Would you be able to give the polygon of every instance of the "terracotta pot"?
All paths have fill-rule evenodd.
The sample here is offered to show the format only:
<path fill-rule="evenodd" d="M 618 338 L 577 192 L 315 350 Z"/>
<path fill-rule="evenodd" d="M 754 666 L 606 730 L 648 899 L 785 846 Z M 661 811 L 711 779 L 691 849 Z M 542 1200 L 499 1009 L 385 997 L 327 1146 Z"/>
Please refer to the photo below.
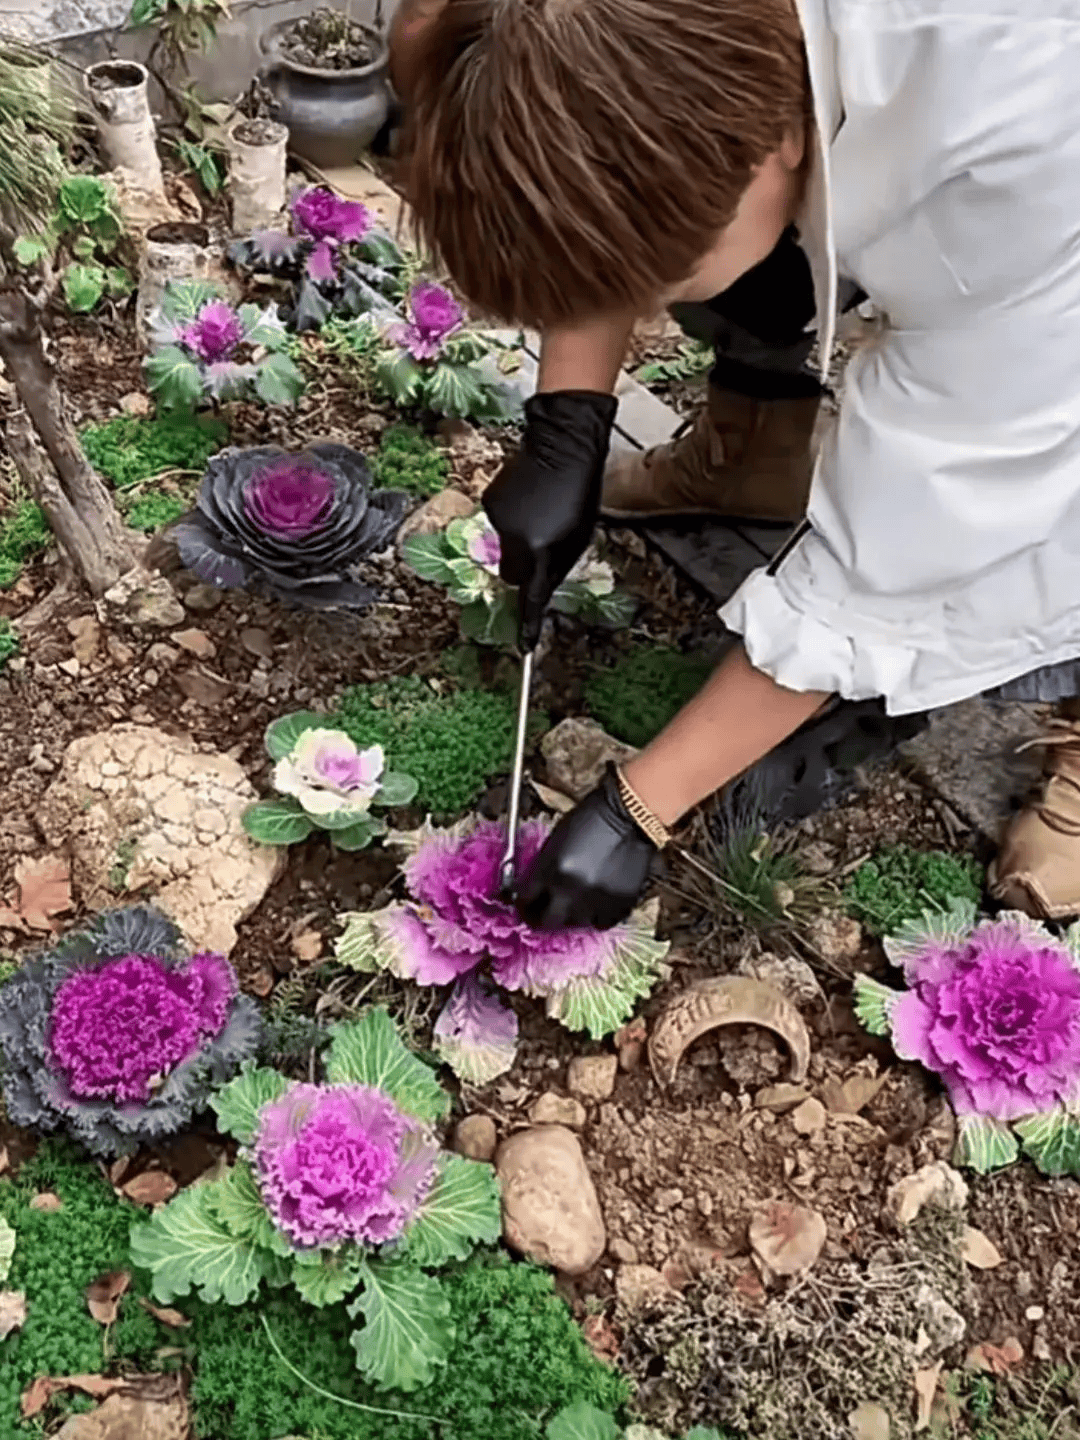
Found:
<path fill-rule="evenodd" d="M 280 47 L 285 32 L 295 22 L 291 19 L 273 26 L 259 42 L 270 63 L 261 77 L 277 103 L 279 120 L 288 127 L 292 151 L 322 169 L 341 167 L 354 163 L 385 123 L 389 111 L 388 52 L 383 39 L 372 36 L 379 49 L 378 57 L 366 67 L 340 71 L 322 70 L 299 64 L 283 54 Z"/>

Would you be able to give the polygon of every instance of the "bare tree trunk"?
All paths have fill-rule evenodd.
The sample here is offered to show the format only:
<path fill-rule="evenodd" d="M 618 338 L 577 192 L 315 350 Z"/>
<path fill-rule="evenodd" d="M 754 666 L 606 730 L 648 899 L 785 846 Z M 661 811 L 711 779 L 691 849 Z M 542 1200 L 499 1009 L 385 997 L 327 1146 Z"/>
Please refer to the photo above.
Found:
<path fill-rule="evenodd" d="M 94 594 L 101 595 L 138 562 L 111 494 L 86 459 L 66 412 L 53 368 L 43 350 L 39 311 L 23 293 L 10 290 L 0 292 L 0 357 L 25 409 L 12 417 L 7 426 L 8 447 L 19 473 L 46 515 L 58 541 Z"/>

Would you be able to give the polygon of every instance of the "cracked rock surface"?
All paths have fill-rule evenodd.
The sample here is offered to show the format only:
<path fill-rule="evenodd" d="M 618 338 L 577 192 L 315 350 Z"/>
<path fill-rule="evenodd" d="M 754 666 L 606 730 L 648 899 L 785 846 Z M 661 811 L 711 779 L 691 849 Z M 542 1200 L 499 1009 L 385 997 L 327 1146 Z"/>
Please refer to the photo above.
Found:
<path fill-rule="evenodd" d="M 139 892 L 149 892 L 155 903 L 175 920 L 193 947 L 229 954 L 237 939 L 236 924 L 254 910 L 279 872 L 283 852 L 251 842 L 241 827 L 241 813 L 258 797 L 241 766 L 227 755 L 199 753 L 193 741 L 141 725 L 119 724 L 110 729 L 72 741 L 64 755 L 60 774 L 44 796 L 39 821 L 49 845 L 69 850 L 74 882 L 83 905 L 96 910 Z"/>

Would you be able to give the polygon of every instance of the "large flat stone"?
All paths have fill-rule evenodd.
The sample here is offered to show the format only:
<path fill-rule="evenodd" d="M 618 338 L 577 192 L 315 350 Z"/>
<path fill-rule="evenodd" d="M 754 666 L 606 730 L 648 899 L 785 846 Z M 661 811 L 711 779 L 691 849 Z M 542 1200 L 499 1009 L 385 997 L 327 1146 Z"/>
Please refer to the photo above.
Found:
<path fill-rule="evenodd" d="M 999 838 L 1003 822 L 1021 805 L 1040 775 L 1041 759 L 1037 749 L 1017 753 L 1018 747 L 1038 733 L 1042 712 L 1038 706 L 1014 703 L 993 703 L 976 697 L 934 713 L 927 729 L 900 748 L 920 778 L 929 785 L 974 829 L 993 842 Z"/>

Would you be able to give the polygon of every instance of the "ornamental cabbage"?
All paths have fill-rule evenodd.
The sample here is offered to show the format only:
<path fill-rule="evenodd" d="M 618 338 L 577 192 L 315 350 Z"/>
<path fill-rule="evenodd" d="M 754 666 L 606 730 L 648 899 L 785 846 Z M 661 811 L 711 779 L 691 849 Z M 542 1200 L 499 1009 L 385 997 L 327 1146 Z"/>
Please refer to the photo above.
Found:
<path fill-rule="evenodd" d="M 958 1160 L 983 1172 L 1016 1159 L 1020 1146 L 1046 1174 L 1080 1173 L 1080 926 L 1074 926 L 1063 941 L 1052 936 L 1042 925 L 1017 911 L 977 923 L 975 905 L 957 900 L 945 914 L 926 912 L 921 922 L 910 922 L 883 944 L 891 961 L 902 967 L 909 989 L 898 993 L 865 975 L 856 978 L 856 1011 L 871 1033 L 890 1034 L 898 1056 L 917 1061 L 941 1077 L 959 1121 Z"/>
<path fill-rule="evenodd" d="M 291 457 L 274 447 L 225 450 L 210 459 L 193 509 L 166 532 L 177 546 L 181 562 L 207 583 L 222 588 L 256 588 L 283 602 L 307 608 L 363 608 L 376 594 L 355 579 L 355 568 L 362 558 L 385 548 L 410 504 L 406 494 L 374 489 L 362 454 L 348 447 L 327 442 L 313 446 L 309 454 Z"/>
<path fill-rule="evenodd" d="M 388 338 L 407 351 L 417 361 L 433 360 L 438 356 L 447 338 L 462 326 L 465 314 L 450 292 L 443 286 L 422 280 L 414 285 L 409 293 L 407 302 L 409 319 L 405 322 L 391 327 L 387 332 Z"/>
<path fill-rule="evenodd" d="M 407 1390 L 430 1383 L 454 1340 L 448 1305 L 435 1269 L 467 1259 L 477 1243 L 494 1243 L 501 1229 L 498 1189 L 491 1167 L 440 1151 L 432 1126 L 446 1116 L 450 1102 L 431 1070 L 404 1046 L 386 1009 L 374 1008 L 355 1022 L 333 1028 L 324 1084 L 293 1083 L 274 1070 L 249 1067 L 212 1099 L 220 1129 L 240 1143 L 239 1159 L 223 1178 L 186 1189 L 132 1232 L 131 1260 L 152 1273 L 154 1294 L 164 1304 L 196 1288 L 202 1300 L 240 1305 L 255 1297 L 263 1281 L 275 1286 L 292 1283 L 307 1302 L 320 1307 L 349 1299 L 348 1314 L 365 1322 L 352 1336 L 358 1367 L 372 1383 Z"/>
<path fill-rule="evenodd" d="M 500 898 L 500 866 L 505 844 L 505 829 L 495 822 L 475 821 L 444 831 L 425 828 L 404 873 L 410 900 L 378 911 L 351 914 L 336 947 L 339 960 L 359 970 L 384 970 L 421 984 L 454 986 L 435 1028 L 436 1050 L 464 1080 L 480 1085 L 511 1068 L 517 1034 L 517 1020 L 492 987 L 545 999 L 548 1014 L 573 1029 L 587 1029 L 595 1039 L 612 1032 L 631 1016 L 635 1002 L 653 989 L 669 946 L 653 938 L 658 907 L 653 902 L 613 929 L 570 928 L 556 931 L 534 930 L 520 918 L 514 906 Z M 549 831 L 546 821 L 528 821 L 519 828 L 517 863 L 524 874 L 537 855 Z"/>
<path fill-rule="evenodd" d="M 241 821 L 252 838 L 266 844 L 290 844 L 307 837 L 316 828 L 329 830 L 340 849 L 362 849 L 386 830 L 385 822 L 369 814 L 372 805 L 392 807 L 408 804 L 416 795 L 417 783 L 412 777 L 385 769 L 383 748 L 377 744 L 361 750 L 346 732 L 321 724 L 325 718 L 306 711 L 280 718 L 269 727 L 264 738 L 269 756 L 275 761 L 272 783 L 283 799 L 259 802 L 245 810 Z"/>
<path fill-rule="evenodd" d="M 519 629 L 516 591 L 499 578 L 501 548 L 499 536 L 481 509 L 473 515 L 452 520 L 442 531 L 408 537 L 401 550 L 406 561 L 421 578 L 445 587 L 450 598 L 461 606 L 460 625 L 464 637 L 482 644 L 505 645 L 516 643 Z M 576 616 L 586 623 L 618 628 L 631 624 L 636 607 L 633 597 L 616 588 L 612 567 L 588 551 L 552 595 L 550 606 L 560 613 Z"/>
<path fill-rule="evenodd" d="M 280 309 L 284 322 L 299 333 L 319 329 L 332 315 L 350 317 L 377 312 L 390 319 L 403 293 L 404 256 L 390 235 L 376 227 L 373 214 L 360 203 L 342 199 L 323 186 L 298 190 L 291 203 L 292 234 L 279 230 L 261 231 L 231 245 L 227 256 L 243 275 L 268 274 L 291 285 L 291 300 Z"/>
<path fill-rule="evenodd" d="M 268 405 L 292 404 L 305 387 L 303 375 L 284 350 L 286 332 L 272 305 L 261 311 L 257 305 L 245 304 L 235 309 L 217 295 L 213 286 L 202 282 L 169 282 L 159 308 L 151 316 L 150 325 L 154 351 L 144 363 L 147 384 L 163 411 L 192 411 L 202 403 L 254 398 Z"/>
<path fill-rule="evenodd" d="M 179 1131 L 206 1104 L 214 1085 L 224 1082 L 257 1048 L 261 1031 L 256 1003 L 239 993 L 235 972 L 223 956 L 205 953 L 185 955 L 177 927 L 152 908 L 137 906 L 105 913 L 90 929 L 70 934 L 51 950 L 25 964 L 0 991 L 0 1056 L 5 1107 L 13 1122 L 46 1133 L 63 1127 L 94 1154 L 114 1158 Z"/>

